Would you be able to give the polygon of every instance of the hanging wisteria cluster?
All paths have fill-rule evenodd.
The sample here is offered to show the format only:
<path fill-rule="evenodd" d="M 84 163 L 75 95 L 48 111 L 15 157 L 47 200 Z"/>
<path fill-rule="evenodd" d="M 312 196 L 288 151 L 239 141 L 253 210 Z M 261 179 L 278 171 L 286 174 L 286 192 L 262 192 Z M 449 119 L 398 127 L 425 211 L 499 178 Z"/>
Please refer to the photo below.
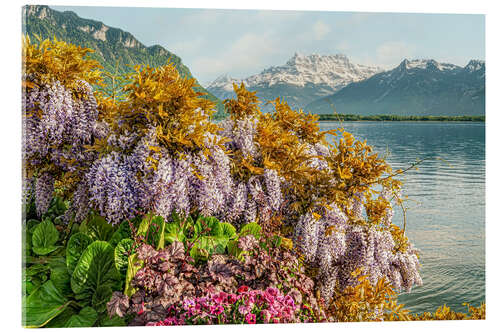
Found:
<path fill-rule="evenodd" d="M 210 154 L 184 152 L 181 157 L 175 156 L 164 148 L 160 154 L 156 154 L 158 161 L 154 168 L 149 159 L 150 155 L 148 147 L 156 144 L 154 130 L 149 135 L 138 141 L 128 138 L 111 136 L 108 140 L 109 145 L 119 147 L 122 153 L 115 151 L 96 160 L 90 168 L 86 176 L 91 207 L 112 223 L 117 223 L 143 212 L 152 212 L 168 219 L 173 211 L 186 215 L 191 212 L 196 211 L 206 216 L 213 216 L 238 224 L 253 222 L 258 218 L 265 221 L 280 210 L 282 205 L 281 181 L 276 171 L 267 168 L 262 176 L 253 176 L 246 182 L 234 180 L 231 174 L 231 161 L 229 155 L 217 146 L 209 146 Z M 207 143 L 213 141 L 207 138 Z M 128 154 L 122 152 L 132 151 Z M 126 143 L 137 143 L 131 145 Z"/>
<path fill-rule="evenodd" d="M 99 122 L 97 104 L 92 88 L 86 81 L 78 81 L 76 87 L 72 90 L 65 88 L 60 82 L 56 81 L 52 84 L 35 84 L 32 88 L 23 91 L 22 99 L 24 114 L 23 124 L 25 132 L 23 138 L 23 158 L 28 175 L 27 182 L 36 177 L 34 190 L 37 212 L 41 216 L 47 209 L 53 196 L 54 182 L 64 178 L 66 187 L 74 186 L 73 182 L 78 182 L 89 165 L 96 157 L 96 153 L 89 150 L 85 147 L 92 144 L 94 138 L 101 138 L 106 135 L 106 124 Z M 37 81 L 32 78 L 25 78 L 33 82 Z"/>
<path fill-rule="evenodd" d="M 233 196 L 233 182 L 230 174 L 229 157 L 217 146 L 210 147 L 211 154 L 207 156 L 200 152 L 196 153 L 185 152 L 180 156 L 175 156 L 165 148 L 159 153 L 151 155 L 148 147 L 157 144 L 154 130 L 150 130 L 148 135 L 138 141 L 125 135 L 108 137 L 108 145 L 120 148 L 121 153 L 114 151 L 96 160 L 92 165 L 86 176 L 89 192 L 90 206 L 112 223 L 117 223 L 135 216 L 140 213 L 151 212 L 168 219 L 173 211 L 185 216 L 193 211 L 198 211 L 207 216 L 225 216 L 227 204 Z M 157 157 L 157 162 L 154 167 L 150 161 L 149 157 Z"/>
<path fill-rule="evenodd" d="M 248 223 L 256 220 L 265 221 L 269 220 L 274 215 L 279 215 L 282 211 L 283 205 L 282 184 L 284 180 L 278 174 L 276 170 L 264 168 L 261 175 L 253 175 L 245 179 L 240 179 L 235 182 L 234 196 L 229 204 L 225 217 L 235 224 Z M 250 159 L 259 163 L 262 158 L 258 145 L 255 139 L 258 119 L 251 116 L 234 120 L 230 118 L 223 121 L 221 125 L 223 129 L 221 133 L 222 136 L 230 139 L 226 145 L 229 151 L 233 154 L 240 154 L 243 159 Z"/>
<path fill-rule="evenodd" d="M 319 287 L 321 294 L 326 300 L 330 300 L 337 291 L 356 284 L 357 278 L 351 274 L 359 267 L 361 271 L 369 280 L 374 286 L 383 276 L 397 290 L 409 290 L 415 285 L 421 285 L 422 281 L 418 271 L 419 267 L 419 262 L 416 249 L 411 246 L 403 252 L 395 251 L 396 246 L 388 225 L 382 226 L 368 226 L 352 224 L 347 217 L 339 208 L 332 204 L 332 210 L 325 210 L 325 215 L 318 220 L 311 214 L 307 214 L 300 217 L 295 229 L 295 241 L 308 262 L 312 265 L 319 268 L 318 275 Z"/>

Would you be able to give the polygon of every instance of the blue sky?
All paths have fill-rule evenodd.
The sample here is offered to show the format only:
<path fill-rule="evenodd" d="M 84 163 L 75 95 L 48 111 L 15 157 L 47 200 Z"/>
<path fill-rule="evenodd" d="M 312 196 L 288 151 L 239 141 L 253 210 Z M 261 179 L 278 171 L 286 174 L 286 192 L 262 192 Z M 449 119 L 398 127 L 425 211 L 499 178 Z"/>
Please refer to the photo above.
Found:
<path fill-rule="evenodd" d="M 82 17 L 102 21 L 107 25 L 128 31 L 147 46 L 158 44 L 180 56 L 196 78 L 205 85 L 224 73 L 237 78 L 243 78 L 256 73 L 270 66 L 284 64 L 296 51 L 305 54 L 345 54 L 355 63 L 393 68 L 405 58 L 430 58 L 463 66 L 471 59 L 485 59 L 485 20 L 483 15 L 455 14 L 418 14 L 342 12 L 233 10 L 153 8 L 50 6 L 57 10 L 72 10 Z"/>

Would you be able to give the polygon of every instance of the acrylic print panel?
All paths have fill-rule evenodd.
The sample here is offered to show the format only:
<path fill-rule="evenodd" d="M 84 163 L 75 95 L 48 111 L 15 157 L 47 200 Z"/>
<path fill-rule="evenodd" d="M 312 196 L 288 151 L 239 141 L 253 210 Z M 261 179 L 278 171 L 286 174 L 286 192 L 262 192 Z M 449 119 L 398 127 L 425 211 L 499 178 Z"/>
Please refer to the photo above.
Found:
<path fill-rule="evenodd" d="M 23 7 L 23 72 L 22 76 L 23 140 L 23 327 L 70 327 L 187 325 L 372 321 L 485 319 L 485 94 L 484 15 L 423 14 L 310 11 L 48 6 L 32 5 Z"/>

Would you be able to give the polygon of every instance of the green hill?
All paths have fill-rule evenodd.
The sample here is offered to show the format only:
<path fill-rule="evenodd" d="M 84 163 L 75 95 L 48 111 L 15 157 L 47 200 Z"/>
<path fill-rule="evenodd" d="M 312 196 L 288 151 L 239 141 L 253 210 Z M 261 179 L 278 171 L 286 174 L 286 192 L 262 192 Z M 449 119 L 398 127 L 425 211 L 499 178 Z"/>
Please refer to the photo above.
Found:
<path fill-rule="evenodd" d="M 35 5 L 23 6 L 23 33 L 29 35 L 32 40 L 36 41 L 35 34 L 43 39 L 55 37 L 70 43 L 95 50 L 90 56 L 100 62 L 107 71 L 114 73 L 118 64 L 118 72 L 122 74 L 130 72 L 133 65 L 144 64 L 156 67 L 172 62 L 183 77 L 193 78 L 188 67 L 183 64 L 181 58 L 159 45 L 145 46 L 130 33 L 117 28 L 106 26 L 103 22 L 82 18 L 70 11 L 61 12 L 52 9 L 47 6 Z M 198 83 L 196 90 L 208 94 L 204 97 L 216 103 L 217 111 L 216 117 L 221 117 L 225 111 L 222 102 Z"/>

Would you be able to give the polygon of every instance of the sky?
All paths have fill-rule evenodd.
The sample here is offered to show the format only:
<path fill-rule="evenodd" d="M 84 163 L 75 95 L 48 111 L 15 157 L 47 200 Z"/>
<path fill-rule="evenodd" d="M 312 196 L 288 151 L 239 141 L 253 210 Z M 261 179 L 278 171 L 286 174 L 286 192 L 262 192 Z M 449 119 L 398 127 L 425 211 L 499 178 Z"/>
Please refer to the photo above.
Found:
<path fill-rule="evenodd" d="M 485 59 L 485 15 L 472 14 L 364 13 L 360 12 L 236 10 L 160 8 L 49 6 L 54 9 L 75 11 L 80 17 L 102 21 L 108 26 L 120 28 L 131 33 L 141 42 L 147 46 L 158 44 L 179 56 L 203 86 L 222 75 L 227 74 L 235 78 L 245 78 L 271 66 L 282 65 L 297 52 L 304 54 L 344 54 L 354 63 L 379 66 L 389 69 L 395 67 L 404 59 L 429 59 L 465 66 L 470 59 Z"/>

